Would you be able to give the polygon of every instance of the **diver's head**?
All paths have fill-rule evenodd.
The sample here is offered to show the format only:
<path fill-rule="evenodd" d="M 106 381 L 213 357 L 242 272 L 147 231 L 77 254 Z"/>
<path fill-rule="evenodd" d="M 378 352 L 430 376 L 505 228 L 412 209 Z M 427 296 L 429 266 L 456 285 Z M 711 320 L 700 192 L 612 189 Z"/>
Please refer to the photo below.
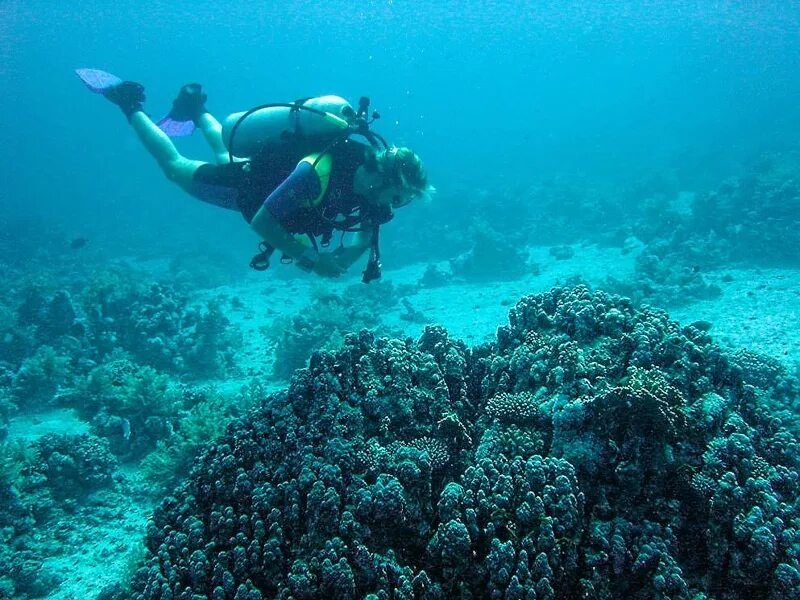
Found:
<path fill-rule="evenodd" d="M 368 155 L 367 160 L 364 165 L 367 174 L 364 187 L 365 194 L 369 200 L 377 206 L 395 209 L 405 206 L 415 199 L 428 196 L 433 193 L 434 188 L 428 184 L 427 175 L 418 155 L 406 147 L 391 147 Z"/>

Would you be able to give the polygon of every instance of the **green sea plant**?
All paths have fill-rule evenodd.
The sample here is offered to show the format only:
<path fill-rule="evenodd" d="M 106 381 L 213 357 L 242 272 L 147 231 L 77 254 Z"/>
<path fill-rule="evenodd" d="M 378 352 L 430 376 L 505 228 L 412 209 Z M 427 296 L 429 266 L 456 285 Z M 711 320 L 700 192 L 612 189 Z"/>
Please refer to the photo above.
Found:
<path fill-rule="evenodd" d="M 7 426 L 9 422 L 9 419 L 13 412 L 15 412 L 17 408 L 13 400 L 9 387 L 0 387 L 0 441 L 4 440 L 7 434 Z"/>
<path fill-rule="evenodd" d="M 109 360 L 91 370 L 87 376 L 79 383 L 75 395 L 77 407 L 83 417 L 92 421 L 94 432 L 110 441 L 112 453 L 125 458 L 138 458 L 152 449 L 159 440 L 169 436 L 181 411 L 182 397 L 179 387 L 169 376 L 149 367 L 135 364 L 124 353 L 116 352 L 111 355 Z"/>
<path fill-rule="evenodd" d="M 17 439 L 0 443 L 0 486 L 18 486 L 21 482 L 25 471 L 30 468 L 36 463 L 38 455 L 36 449 L 23 440 Z"/>
<path fill-rule="evenodd" d="M 55 349 L 49 346 L 41 346 L 32 356 L 24 360 L 18 371 L 14 374 L 11 386 L 11 394 L 14 402 L 20 409 L 31 410 L 40 410 L 48 405 L 52 401 L 58 390 L 60 385 L 66 378 L 68 371 L 68 361 L 66 357 L 59 355 Z"/>
<path fill-rule="evenodd" d="M 87 416 L 92 416 L 96 413 L 102 411 L 121 416 L 134 421 L 140 421 L 151 416 L 169 416 L 175 413 L 175 409 L 179 405 L 180 393 L 173 381 L 166 375 L 157 371 L 151 367 L 138 365 L 126 358 L 123 353 L 113 354 L 110 360 L 92 369 L 80 388 L 82 412 Z"/>
<path fill-rule="evenodd" d="M 233 416 L 240 413 L 245 407 L 238 401 L 243 397 L 231 398 L 213 390 L 205 394 L 205 399 L 193 406 L 177 420 L 174 430 L 168 438 L 159 441 L 154 450 L 144 457 L 141 464 L 143 475 L 147 481 L 159 491 L 168 490 L 190 473 L 193 462 L 202 448 L 222 434 Z"/>

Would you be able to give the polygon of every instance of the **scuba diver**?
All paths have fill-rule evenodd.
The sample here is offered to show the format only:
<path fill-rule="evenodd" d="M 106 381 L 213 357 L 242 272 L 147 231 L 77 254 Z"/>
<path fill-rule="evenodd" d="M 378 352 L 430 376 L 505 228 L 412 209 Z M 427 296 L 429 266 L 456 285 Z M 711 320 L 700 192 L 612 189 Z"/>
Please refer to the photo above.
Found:
<path fill-rule="evenodd" d="M 368 126 L 380 116 L 376 111 L 368 121 L 369 99 L 361 98 L 357 112 L 344 98 L 329 96 L 260 106 L 245 112 L 233 113 L 221 125 L 205 108 L 207 98 L 199 84 L 183 85 L 168 115 L 156 123 L 144 111 L 144 86 L 95 69 L 79 69 L 75 71 L 91 91 L 98 93 L 121 109 L 145 148 L 155 158 L 167 177 L 195 198 L 224 208 L 239 211 L 261 239 L 260 251 L 249 264 L 258 271 L 267 269 L 274 251 L 281 252 L 281 262 L 292 262 L 302 269 L 324 277 L 338 277 L 369 249 L 371 255 L 362 279 L 365 283 L 380 277 L 379 227 L 392 218 L 394 210 L 433 192 L 419 157 L 408 148 L 391 146 Z M 171 138 L 189 135 L 199 127 L 215 157 L 214 163 L 190 159 L 180 155 Z M 335 232 L 341 232 L 338 247 L 325 252 Z M 346 247 L 342 242 L 346 232 L 355 232 L 354 242 Z M 351 136 L 362 136 L 368 143 L 352 140 Z"/>

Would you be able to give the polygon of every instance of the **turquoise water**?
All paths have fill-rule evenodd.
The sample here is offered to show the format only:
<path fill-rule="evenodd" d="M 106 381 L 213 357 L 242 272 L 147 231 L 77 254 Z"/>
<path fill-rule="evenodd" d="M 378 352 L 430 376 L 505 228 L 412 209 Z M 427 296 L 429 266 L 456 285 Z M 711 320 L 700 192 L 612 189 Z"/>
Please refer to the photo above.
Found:
<path fill-rule="evenodd" d="M 0 144 L 3 150 L 0 234 L 0 565 L 0 598 L 618 598 L 800 598 L 798 310 L 800 293 L 800 6 L 790 2 L 330 2 L 324 3 L 6 2 L 0 4 Z M 216 118 L 261 104 L 337 93 L 354 104 L 365 95 L 380 114 L 373 131 L 417 152 L 437 193 L 403 208 L 381 230 L 383 281 L 363 285 L 364 257 L 339 279 L 316 278 L 276 259 L 264 274 L 247 268 L 259 241 L 239 214 L 196 201 L 165 178 L 118 109 L 80 83 L 76 68 L 99 68 L 145 86 L 147 115 L 160 119 L 183 84 L 200 81 Z M 183 156 L 211 161 L 209 147 L 199 133 L 175 141 Z"/>
<path fill-rule="evenodd" d="M 156 239 L 180 240 L 180 232 L 217 220 L 220 214 L 190 203 L 163 181 L 116 114 L 75 84 L 74 67 L 97 67 L 146 84 L 149 112 L 160 117 L 183 82 L 201 81 L 210 95 L 209 108 L 219 116 L 264 102 L 331 93 L 351 98 L 367 94 L 384 116 L 378 129 L 390 140 L 417 148 L 441 189 L 457 184 L 488 187 L 502 182 L 525 185 L 535 178 L 585 176 L 628 183 L 666 166 L 690 181 L 711 186 L 763 151 L 793 145 L 798 127 L 798 14 L 790 3 L 683 2 L 487 3 L 468 4 L 393 2 L 332 3 L 321 6 L 260 7 L 250 3 L 232 3 L 223 10 L 211 10 L 193 2 L 54 5 L 11 1 L 2 7 L 3 114 L 10 115 L 3 128 L 3 146 L 12 162 L 4 201 L 22 212 L 44 213 L 67 230 L 121 244 L 133 235 L 138 243 L 154 244 Z M 136 226 L 111 227 L 132 205 L 138 217 Z M 198 139 L 185 152 L 201 158 L 205 149 Z M 70 218 L 62 219 L 65 189 L 69 192 Z M 241 230 L 231 218 L 230 235 Z"/>

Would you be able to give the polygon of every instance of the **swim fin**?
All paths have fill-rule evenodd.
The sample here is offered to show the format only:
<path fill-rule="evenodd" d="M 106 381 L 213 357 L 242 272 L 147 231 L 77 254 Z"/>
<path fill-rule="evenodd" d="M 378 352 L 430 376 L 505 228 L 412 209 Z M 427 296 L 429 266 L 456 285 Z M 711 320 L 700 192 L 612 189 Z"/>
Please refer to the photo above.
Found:
<path fill-rule="evenodd" d="M 104 94 L 106 91 L 124 82 L 120 78 L 114 75 L 98 69 L 81 68 L 75 70 L 76 73 L 83 82 L 92 92 Z"/>
<path fill-rule="evenodd" d="M 173 106 L 168 115 L 158 121 L 157 125 L 170 137 L 178 137 L 191 135 L 194 131 L 199 117 L 206 112 L 205 103 L 207 95 L 202 92 L 201 84 L 192 83 L 182 87 L 177 98 L 173 102 Z"/>
<path fill-rule="evenodd" d="M 79 77 L 92 92 L 101 94 L 110 101 L 120 107 L 123 112 L 129 120 L 134 112 L 142 110 L 145 99 L 144 86 L 136 82 L 124 81 L 114 75 L 101 70 L 84 68 L 74 70 Z"/>

